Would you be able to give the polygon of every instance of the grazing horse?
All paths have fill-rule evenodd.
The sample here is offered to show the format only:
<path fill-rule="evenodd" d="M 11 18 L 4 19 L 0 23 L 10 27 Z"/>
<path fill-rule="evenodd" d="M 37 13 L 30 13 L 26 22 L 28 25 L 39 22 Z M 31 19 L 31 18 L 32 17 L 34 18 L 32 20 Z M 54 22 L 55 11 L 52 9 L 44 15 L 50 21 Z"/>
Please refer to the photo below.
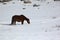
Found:
<path fill-rule="evenodd" d="M 29 25 L 30 24 L 30 20 L 26 17 L 23 15 L 14 15 L 12 18 L 11 25 L 15 25 L 17 21 L 18 22 L 21 22 L 22 25 L 25 19 Z"/>

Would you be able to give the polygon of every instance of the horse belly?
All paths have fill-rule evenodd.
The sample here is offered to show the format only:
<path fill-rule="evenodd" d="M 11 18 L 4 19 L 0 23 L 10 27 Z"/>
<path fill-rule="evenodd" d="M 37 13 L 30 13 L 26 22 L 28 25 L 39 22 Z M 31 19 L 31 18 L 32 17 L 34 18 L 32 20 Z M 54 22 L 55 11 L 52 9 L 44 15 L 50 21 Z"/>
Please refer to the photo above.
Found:
<path fill-rule="evenodd" d="M 17 20 L 15 21 L 20 22 L 22 20 Z"/>
<path fill-rule="evenodd" d="M 24 19 L 18 19 L 15 21 L 20 22 L 24 21 L 22 20 Z"/>

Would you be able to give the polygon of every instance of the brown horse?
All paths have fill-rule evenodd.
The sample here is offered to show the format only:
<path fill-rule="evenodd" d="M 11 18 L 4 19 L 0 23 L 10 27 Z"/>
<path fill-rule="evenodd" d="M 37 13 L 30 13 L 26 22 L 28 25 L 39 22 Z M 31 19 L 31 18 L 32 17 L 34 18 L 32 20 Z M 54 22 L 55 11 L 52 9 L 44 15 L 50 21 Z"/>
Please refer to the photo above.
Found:
<path fill-rule="evenodd" d="M 18 22 L 21 22 L 22 25 L 25 19 L 29 25 L 30 24 L 30 20 L 26 17 L 23 15 L 14 15 L 12 18 L 11 25 L 15 25 L 17 21 Z"/>

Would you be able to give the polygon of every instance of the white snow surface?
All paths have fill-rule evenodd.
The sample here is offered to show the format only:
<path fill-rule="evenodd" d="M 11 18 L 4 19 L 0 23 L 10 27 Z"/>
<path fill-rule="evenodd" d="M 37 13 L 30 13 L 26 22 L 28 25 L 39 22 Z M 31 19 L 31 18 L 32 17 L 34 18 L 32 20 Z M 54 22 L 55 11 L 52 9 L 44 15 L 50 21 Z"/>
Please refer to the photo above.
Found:
<path fill-rule="evenodd" d="M 24 3 L 20 1 L 14 0 L 15 1 L 8 2 L 8 3 L 4 5 L 1 3 L 0 4 L 0 40 L 60 40 L 60 2 L 55 2 L 51 1 L 47 2 L 49 1 L 44 2 L 34 1 L 33 0 L 31 4 L 24 4 Z M 28 24 L 25 20 L 23 25 L 22 26 L 20 22 L 17 22 L 16 25 L 8 25 L 11 23 L 11 19 L 13 15 L 21 15 L 22 14 L 29 18 L 30 20 L 30 24 Z M 38 4 L 41 6 L 37 7 L 33 7 L 33 4 Z M 27 8 L 25 9 L 23 11 L 23 8 Z M 12 3 L 15 2 L 15 4 Z"/>

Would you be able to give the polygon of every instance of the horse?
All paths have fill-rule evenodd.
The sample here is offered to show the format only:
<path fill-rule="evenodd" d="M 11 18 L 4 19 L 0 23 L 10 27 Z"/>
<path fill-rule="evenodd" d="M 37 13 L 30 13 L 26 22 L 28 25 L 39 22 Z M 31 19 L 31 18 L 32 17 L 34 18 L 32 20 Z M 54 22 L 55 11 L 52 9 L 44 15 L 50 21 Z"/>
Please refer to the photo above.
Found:
<path fill-rule="evenodd" d="M 25 21 L 27 21 L 28 24 L 30 24 L 30 22 L 29 18 L 25 17 L 27 16 L 21 15 L 16 15 L 12 16 L 11 26 L 12 25 L 16 25 L 16 22 L 21 22 L 22 25 L 24 22 Z"/>

